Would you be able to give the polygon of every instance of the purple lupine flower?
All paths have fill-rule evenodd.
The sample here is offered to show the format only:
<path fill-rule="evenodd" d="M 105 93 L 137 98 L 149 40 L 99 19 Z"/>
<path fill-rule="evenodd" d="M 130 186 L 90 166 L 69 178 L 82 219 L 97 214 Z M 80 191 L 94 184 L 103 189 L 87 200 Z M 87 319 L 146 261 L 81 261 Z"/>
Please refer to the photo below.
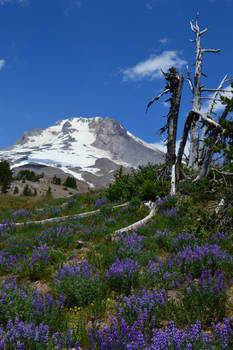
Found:
<path fill-rule="evenodd" d="M 101 207 L 102 206 L 107 203 L 108 199 L 106 197 L 102 197 L 102 198 L 97 199 L 95 203 L 94 202 L 94 207 L 97 208 Z"/>
<path fill-rule="evenodd" d="M 62 268 L 58 268 L 60 269 L 56 272 L 55 283 L 57 283 L 63 279 L 70 276 L 79 276 L 86 279 L 94 278 L 98 278 L 98 275 L 94 275 L 93 271 L 93 267 L 90 265 L 89 265 L 87 260 L 82 260 L 80 264 L 76 263 L 75 263 L 71 266 L 67 265 Z"/>
<path fill-rule="evenodd" d="M 126 234 L 120 233 L 116 240 L 116 241 L 122 245 L 120 249 L 123 250 L 125 250 L 126 249 L 131 251 L 134 252 L 138 251 L 142 249 L 143 245 L 144 236 L 142 236 L 138 235 L 134 230 L 132 233 L 128 233 L 128 231 Z"/>
<path fill-rule="evenodd" d="M 186 248 L 184 247 L 190 246 L 190 244 L 194 245 L 196 241 L 196 239 L 195 235 L 191 234 L 183 233 L 181 234 L 180 234 L 175 238 L 172 239 L 172 247 L 175 251 L 177 250 L 181 250 Z"/>
<path fill-rule="evenodd" d="M 3 238 L 7 237 L 9 234 L 13 233 L 16 226 L 15 222 L 14 221 L 9 219 L 2 220 L 2 223 L 0 225 L 0 237 Z"/>
<path fill-rule="evenodd" d="M 130 275 L 131 275 L 136 272 L 136 273 L 139 272 L 140 268 L 140 266 L 138 262 L 134 262 L 132 259 L 126 258 L 128 259 L 122 260 L 118 259 L 112 264 L 108 270 L 106 270 L 106 276 L 109 278 L 117 276 L 121 276 L 125 274 Z"/>
<path fill-rule="evenodd" d="M 177 217 L 177 212 L 179 208 L 178 207 L 175 207 L 171 208 L 169 210 L 169 208 L 162 210 L 162 214 L 167 217 Z"/>
<path fill-rule="evenodd" d="M 71 225 L 64 225 L 60 223 L 60 224 L 54 227 L 52 227 L 46 230 L 43 230 L 35 239 L 39 242 L 44 242 L 48 244 L 52 244 L 53 245 L 66 247 L 72 245 L 75 238 L 74 231 Z"/>
<path fill-rule="evenodd" d="M 20 217 L 24 216 L 27 217 L 31 216 L 32 212 L 27 210 L 28 209 L 20 209 L 18 210 L 13 212 L 12 215 L 15 217 Z"/>

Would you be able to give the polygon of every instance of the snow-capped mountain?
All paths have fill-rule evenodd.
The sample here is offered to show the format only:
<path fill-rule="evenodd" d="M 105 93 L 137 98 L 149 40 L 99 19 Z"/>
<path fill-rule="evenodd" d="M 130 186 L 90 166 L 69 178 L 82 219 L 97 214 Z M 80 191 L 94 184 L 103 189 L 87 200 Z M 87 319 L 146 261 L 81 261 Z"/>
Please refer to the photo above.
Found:
<path fill-rule="evenodd" d="M 155 163 L 163 162 L 165 156 L 162 152 L 136 137 L 129 132 L 115 120 L 108 117 L 104 119 L 100 117 L 88 118 L 76 117 L 59 121 L 54 125 L 44 130 L 36 128 L 30 131 L 25 131 L 23 136 L 16 141 L 15 145 L 0 151 L 0 159 L 5 159 L 9 161 L 13 169 L 32 168 L 38 172 L 43 172 L 50 177 L 56 174 L 70 174 L 80 181 L 87 184 L 92 187 L 102 187 L 109 183 L 113 178 L 113 173 L 121 165 L 126 168 L 136 167 L 150 162 Z"/>

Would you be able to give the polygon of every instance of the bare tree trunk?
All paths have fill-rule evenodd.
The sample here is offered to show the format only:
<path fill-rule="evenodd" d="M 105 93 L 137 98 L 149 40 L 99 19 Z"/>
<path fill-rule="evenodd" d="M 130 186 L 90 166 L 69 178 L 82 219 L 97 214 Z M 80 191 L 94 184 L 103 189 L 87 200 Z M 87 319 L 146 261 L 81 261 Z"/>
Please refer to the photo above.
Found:
<path fill-rule="evenodd" d="M 178 117 L 182 92 L 184 77 L 180 72 L 178 80 L 179 79 L 178 85 L 173 94 L 171 101 L 171 108 L 168 115 L 168 138 L 167 145 L 166 164 L 168 168 L 171 175 L 171 188 L 170 193 L 175 196 L 176 190 L 175 186 L 176 182 L 175 170 L 176 156 L 176 149 L 177 129 Z"/>
<path fill-rule="evenodd" d="M 171 174 L 171 186 L 170 193 L 171 195 L 175 195 L 176 193 L 176 177 L 175 168 L 175 164 L 172 165 Z"/>
<path fill-rule="evenodd" d="M 166 163 L 167 167 L 171 170 L 172 166 L 175 164 L 176 160 L 176 147 L 177 129 L 178 117 L 180 106 L 181 97 L 183 85 L 184 78 L 183 74 L 180 73 L 178 78 L 179 80 L 177 85 L 173 92 L 173 94 L 171 100 L 171 107 L 168 116 L 168 120 L 167 124 L 168 128 L 168 137 L 167 146 Z"/>
<path fill-rule="evenodd" d="M 194 85 L 192 90 L 193 92 L 193 110 L 200 113 L 201 103 L 201 86 L 202 64 L 203 53 L 208 52 L 218 52 L 221 50 L 203 49 L 201 47 L 201 43 L 200 39 L 203 34 L 209 29 L 207 28 L 201 31 L 198 24 L 198 13 L 196 19 L 196 23 L 195 25 L 190 21 L 191 29 L 196 35 L 196 39 L 192 41 L 196 43 L 196 51 L 195 72 Z M 190 149 L 188 166 L 194 169 L 198 169 L 198 161 L 199 155 L 198 157 L 199 147 L 199 136 L 200 118 L 194 118 L 191 125 L 190 134 Z"/>
<path fill-rule="evenodd" d="M 196 52 L 195 73 L 193 93 L 193 109 L 196 111 L 200 111 L 201 104 L 200 101 L 201 93 L 200 86 L 200 82 L 202 70 L 202 52 L 200 42 L 200 36 L 201 36 L 199 27 L 197 22 L 198 18 L 197 16 L 195 27 L 191 22 L 191 27 L 192 31 L 196 33 Z M 190 146 L 189 161 L 188 166 L 194 168 L 198 167 L 197 166 L 198 155 L 199 143 L 199 118 L 194 118 L 191 125 L 190 142 Z"/>
<path fill-rule="evenodd" d="M 156 101 L 162 96 L 167 93 L 171 93 L 171 97 L 169 100 L 171 104 L 167 118 L 167 122 L 165 126 L 159 131 L 163 133 L 167 130 L 168 134 L 167 141 L 167 151 L 166 156 L 165 167 L 163 170 L 166 177 L 171 176 L 171 193 L 175 194 L 175 172 L 176 150 L 177 125 L 181 99 L 184 77 L 181 72 L 178 77 L 175 67 L 170 67 L 168 73 L 163 73 L 165 78 L 168 82 L 165 88 L 161 94 L 153 99 L 148 103 L 146 112 L 155 100 Z"/>
<path fill-rule="evenodd" d="M 189 114 L 186 119 L 183 131 L 183 133 L 179 147 L 176 163 L 176 175 L 177 181 L 179 181 L 180 175 L 180 169 L 182 161 L 183 155 L 184 155 L 184 151 L 186 144 L 188 136 L 189 131 L 191 126 L 191 124 L 194 118 L 199 118 L 199 115 L 192 111 L 190 111 Z"/>

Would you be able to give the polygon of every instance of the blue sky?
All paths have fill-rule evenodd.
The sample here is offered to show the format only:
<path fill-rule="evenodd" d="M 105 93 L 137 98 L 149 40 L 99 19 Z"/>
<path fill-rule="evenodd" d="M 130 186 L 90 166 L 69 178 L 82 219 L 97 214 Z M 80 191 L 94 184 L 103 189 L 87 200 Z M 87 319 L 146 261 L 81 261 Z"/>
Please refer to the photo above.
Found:
<path fill-rule="evenodd" d="M 203 71 L 209 77 L 202 80 L 206 87 L 215 88 L 226 73 L 233 78 L 233 49 L 232 45 L 233 29 L 232 23 L 233 1 L 227 0 L 112 0 L 0 0 L 0 111 L 1 115 L 0 136 L 0 148 L 10 146 L 27 130 L 38 127 L 45 128 L 52 125 L 58 120 L 74 116 L 92 117 L 97 116 L 108 116 L 117 120 L 132 133 L 150 143 L 156 143 L 160 141 L 158 130 L 165 124 L 168 108 L 164 102 L 166 97 L 153 104 L 146 115 L 145 108 L 150 99 L 161 92 L 164 86 L 164 81 L 160 73 L 161 68 L 166 69 L 172 65 L 176 65 L 177 69 L 185 73 L 187 63 L 191 69 L 195 59 L 195 45 L 188 40 L 195 36 L 191 31 L 189 21 L 195 18 L 196 12 L 200 13 L 199 24 L 202 30 L 208 26 L 209 30 L 202 38 L 202 47 L 221 49 L 219 54 L 208 53 L 204 56 Z M 185 117 L 191 106 L 191 95 L 187 82 L 185 82 L 179 124 L 179 139 Z"/>

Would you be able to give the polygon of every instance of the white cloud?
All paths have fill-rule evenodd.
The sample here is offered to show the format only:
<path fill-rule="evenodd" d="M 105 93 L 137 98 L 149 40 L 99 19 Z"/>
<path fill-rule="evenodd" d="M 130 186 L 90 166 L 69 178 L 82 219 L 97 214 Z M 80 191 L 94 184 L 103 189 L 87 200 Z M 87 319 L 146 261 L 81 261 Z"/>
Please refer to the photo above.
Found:
<path fill-rule="evenodd" d="M 165 153 L 167 152 L 167 147 L 165 142 L 162 141 L 158 143 L 152 143 L 150 144 L 151 146 L 156 148 Z M 187 157 L 189 153 L 189 150 L 190 144 L 188 140 L 187 140 L 184 152 L 184 153 Z M 181 140 L 178 140 L 176 143 L 176 154 L 177 154 Z"/>
<path fill-rule="evenodd" d="M 147 8 L 145 9 L 152 10 L 152 8 L 153 8 L 151 3 L 149 2 L 147 2 L 145 6 Z"/>
<path fill-rule="evenodd" d="M 167 71 L 169 67 L 174 66 L 178 69 L 187 64 L 186 61 L 179 57 L 179 52 L 175 51 L 164 51 L 158 55 L 152 55 L 147 59 L 143 61 L 138 63 L 133 67 L 122 70 L 123 78 L 124 81 L 133 80 L 139 80 L 144 78 L 148 78 L 152 80 L 158 78 L 162 77 L 161 68 L 163 71 Z"/>
<path fill-rule="evenodd" d="M 5 60 L 1 59 L 0 60 L 0 71 L 5 65 Z"/>
<path fill-rule="evenodd" d="M 224 110 L 225 106 L 225 105 L 222 104 L 221 101 L 217 101 L 215 105 L 213 110 L 215 114 L 216 113 Z M 232 98 L 232 89 L 231 85 L 229 85 L 223 89 L 228 91 L 226 92 L 221 93 L 221 95 L 230 98 Z M 207 112 L 210 101 L 211 100 L 208 100 L 203 103 L 202 109 L 201 109 L 203 113 L 205 113 Z M 207 96 L 211 98 L 213 95 L 214 94 Z"/>
<path fill-rule="evenodd" d="M 78 0 L 73 0 L 71 4 L 71 6 L 65 8 L 64 13 L 64 14 L 66 17 L 70 15 L 70 13 L 74 7 L 79 8 L 81 8 L 82 4 L 82 2 Z"/>
<path fill-rule="evenodd" d="M 79 9 L 81 6 L 81 1 L 76 1 L 78 0 L 74 1 L 74 3 Z"/>
<path fill-rule="evenodd" d="M 0 0 L 0 5 L 4 5 L 10 3 L 15 3 L 25 6 L 23 5 L 27 5 L 29 4 L 29 0 Z"/>
<path fill-rule="evenodd" d="M 163 45 L 166 45 L 168 43 L 168 39 L 167 38 L 163 38 L 158 41 Z"/>

